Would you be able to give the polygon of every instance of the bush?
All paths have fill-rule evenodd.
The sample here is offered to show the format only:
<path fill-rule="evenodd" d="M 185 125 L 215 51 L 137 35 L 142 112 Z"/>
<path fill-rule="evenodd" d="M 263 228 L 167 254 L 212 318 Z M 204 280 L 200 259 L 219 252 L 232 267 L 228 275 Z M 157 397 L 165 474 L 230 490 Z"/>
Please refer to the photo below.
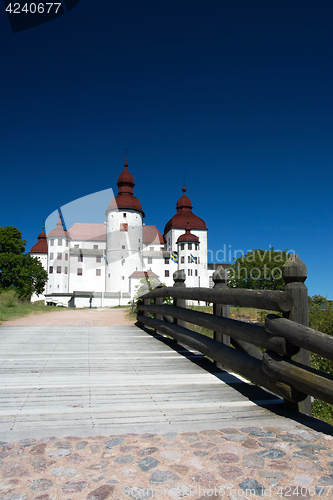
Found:
<path fill-rule="evenodd" d="M 0 292 L 0 305 L 4 307 L 14 307 L 18 305 L 20 301 L 17 294 L 15 290 L 11 289 L 8 290 Z"/>

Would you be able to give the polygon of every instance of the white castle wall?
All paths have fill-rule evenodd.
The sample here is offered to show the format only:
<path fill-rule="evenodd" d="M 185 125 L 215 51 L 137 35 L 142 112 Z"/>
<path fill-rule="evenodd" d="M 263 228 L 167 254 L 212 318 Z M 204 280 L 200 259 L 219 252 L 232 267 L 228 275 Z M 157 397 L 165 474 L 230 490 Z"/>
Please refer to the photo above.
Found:
<path fill-rule="evenodd" d="M 106 253 L 108 265 L 106 271 L 106 292 L 129 292 L 129 277 L 135 270 L 139 271 L 143 270 L 142 256 L 143 240 L 143 235 L 142 214 L 134 210 L 125 209 L 120 211 L 110 210 L 106 212 L 107 222 L 107 249 Z M 123 230 L 126 225 L 128 230 Z"/>

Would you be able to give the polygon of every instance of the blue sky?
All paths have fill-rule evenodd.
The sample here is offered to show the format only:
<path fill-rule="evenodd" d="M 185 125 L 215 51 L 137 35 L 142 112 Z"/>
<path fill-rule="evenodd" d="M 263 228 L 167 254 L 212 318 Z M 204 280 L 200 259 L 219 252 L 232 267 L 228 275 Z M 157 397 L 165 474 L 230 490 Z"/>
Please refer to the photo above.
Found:
<path fill-rule="evenodd" d="M 321 294 L 333 299 L 332 174 L 333 100 L 333 5 L 331 0 L 232 0 L 159 0 L 124 0 L 120 2 L 81 0 L 75 8 L 52 22 L 13 34 L 3 7 L 0 11 L 1 71 L 0 155 L 1 173 L 0 225 L 18 227 L 27 241 L 28 251 L 35 242 L 43 221 L 59 206 L 93 193 L 110 189 L 117 191 L 117 179 L 123 168 L 127 140 L 129 169 L 135 180 L 135 192 L 146 214 L 145 223 L 156 225 L 162 233 L 166 223 L 174 214 L 185 176 L 188 196 L 192 199 L 194 213 L 205 220 L 208 228 L 208 245 L 214 260 L 219 250 L 271 249 L 294 250 L 309 268 L 307 284 L 310 295 Z M 96 205 L 86 207 L 90 219 L 104 222 L 105 198 L 96 196 Z"/>

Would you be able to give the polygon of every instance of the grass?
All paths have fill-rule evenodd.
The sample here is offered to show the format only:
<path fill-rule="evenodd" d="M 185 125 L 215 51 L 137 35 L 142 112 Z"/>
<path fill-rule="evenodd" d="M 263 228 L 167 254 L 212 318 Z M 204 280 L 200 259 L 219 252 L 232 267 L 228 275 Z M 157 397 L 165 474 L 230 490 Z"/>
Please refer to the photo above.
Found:
<path fill-rule="evenodd" d="M 32 303 L 27 300 L 21 300 L 16 297 L 4 297 L 4 291 L 0 295 L 0 323 L 22 317 L 27 316 L 49 312 L 54 312 L 58 310 L 62 310 L 67 308 L 59 307 L 55 307 L 45 306 L 43 300 Z"/>

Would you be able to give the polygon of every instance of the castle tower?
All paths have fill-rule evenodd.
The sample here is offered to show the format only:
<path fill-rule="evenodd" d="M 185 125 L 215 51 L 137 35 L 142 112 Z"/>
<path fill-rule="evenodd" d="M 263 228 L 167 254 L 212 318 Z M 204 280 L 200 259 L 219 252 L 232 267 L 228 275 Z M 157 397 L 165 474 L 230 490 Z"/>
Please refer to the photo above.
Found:
<path fill-rule="evenodd" d="M 49 277 L 47 285 L 47 293 L 52 294 L 58 294 L 69 293 L 69 248 L 70 236 L 67 230 L 64 230 L 60 215 L 56 225 L 56 228 L 50 231 L 47 238 L 48 248 L 48 271 Z"/>
<path fill-rule="evenodd" d="M 184 270 L 186 277 L 186 287 L 199 287 L 198 259 L 199 239 L 196 235 L 192 234 L 189 228 L 189 222 L 185 233 L 179 237 L 177 241 L 178 251 L 178 270 Z"/>
<path fill-rule="evenodd" d="M 38 241 L 31 249 L 29 253 L 33 257 L 37 257 L 45 270 L 47 271 L 48 248 L 47 241 L 46 233 L 44 231 L 44 224 L 41 232 L 38 236 Z M 44 300 L 44 294 L 37 296 L 34 292 L 31 298 L 31 302 L 34 302 L 38 300 Z"/>
<path fill-rule="evenodd" d="M 188 270 L 186 270 L 186 286 L 196 286 L 207 287 L 209 286 L 209 282 L 207 270 L 207 228 L 205 222 L 193 213 L 191 200 L 186 195 L 186 188 L 182 187 L 183 195 L 179 199 L 176 206 L 177 212 L 168 222 L 164 229 L 164 237 L 166 244 L 166 250 L 171 252 L 178 251 L 178 239 L 189 229 L 192 238 L 194 236 L 198 237 L 197 248 L 197 264 L 198 278 L 197 285 L 190 285 Z M 181 265 L 180 259 L 178 258 L 179 269 L 185 269 Z M 186 259 L 190 256 L 186 254 Z M 194 242 L 188 242 L 189 243 L 196 243 Z"/>
<path fill-rule="evenodd" d="M 106 257 L 107 261 L 106 278 L 106 292 L 121 293 L 129 293 L 129 276 L 132 274 L 133 270 L 142 271 L 143 223 L 143 218 L 145 215 L 142 209 L 140 201 L 133 195 L 134 179 L 128 170 L 127 158 L 126 157 L 123 171 L 118 178 L 118 194 L 111 202 L 105 213 L 106 217 L 106 235 L 107 239 L 106 246 Z"/>

